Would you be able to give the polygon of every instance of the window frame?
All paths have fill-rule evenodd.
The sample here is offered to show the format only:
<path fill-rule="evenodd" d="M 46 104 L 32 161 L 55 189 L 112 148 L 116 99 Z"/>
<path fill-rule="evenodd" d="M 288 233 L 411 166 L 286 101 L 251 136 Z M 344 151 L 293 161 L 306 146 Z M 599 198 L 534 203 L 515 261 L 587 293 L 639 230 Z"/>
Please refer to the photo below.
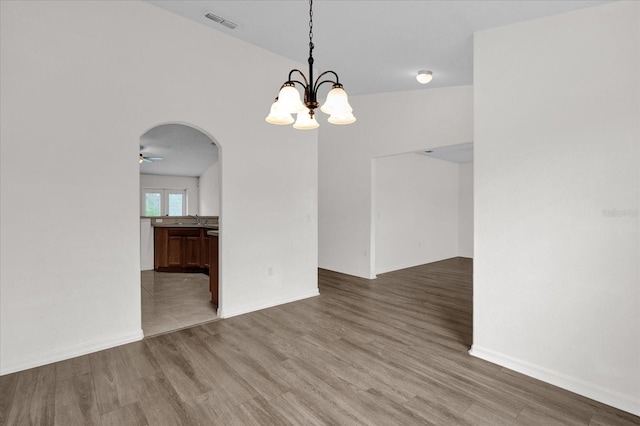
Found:
<path fill-rule="evenodd" d="M 148 217 L 163 217 L 167 216 L 172 217 L 186 216 L 187 208 L 187 189 L 165 188 L 142 188 L 141 191 L 140 203 L 141 211 L 141 216 Z M 151 216 L 147 215 L 146 206 L 146 194 L 160 194 L 161 201 L 160 204 L 160 216 Z M 169 196 L 175 194 L 182 195 L 182 214 L 169 216 Z"/>

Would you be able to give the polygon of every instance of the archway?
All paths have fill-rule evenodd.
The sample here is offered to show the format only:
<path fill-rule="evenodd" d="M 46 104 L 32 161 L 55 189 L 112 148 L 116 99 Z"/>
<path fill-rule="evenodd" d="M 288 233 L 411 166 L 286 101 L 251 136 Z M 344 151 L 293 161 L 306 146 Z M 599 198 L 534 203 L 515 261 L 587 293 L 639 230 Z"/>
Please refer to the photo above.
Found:
<path fill-rule="evenodd" d="M 219 245 L 211 246 L 210 241 L 219 242 L 219 233 L 221 202 L 221 146 L 213 136 L 194 125 L 181 122 L 169 122 L 156 125 L 140 135 L 140 188 L 142 327 L 145 337 L 172 331 L 217 319 L 219 278 L 218 262 L 210 264 L 211 255 Z"/>

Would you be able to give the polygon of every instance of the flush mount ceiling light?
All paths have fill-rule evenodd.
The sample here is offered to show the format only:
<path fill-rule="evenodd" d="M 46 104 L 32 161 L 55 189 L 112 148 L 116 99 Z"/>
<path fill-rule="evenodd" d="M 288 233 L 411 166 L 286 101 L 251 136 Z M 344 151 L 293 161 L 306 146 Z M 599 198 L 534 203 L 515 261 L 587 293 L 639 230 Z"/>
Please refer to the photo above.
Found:
<path fill-rule="evenodd" d="M 339 81 L 338 75 L 333 71 L 322 72 L 314 82 L 313 77 L 313 66 L 314 60 L 312 54 L 314 48 L 313 39 L 313 0 L 309 0 L 309 19 L 309 79 L 298 69 L 291 70 L 287 81 L 281 87 L 279 93 L 271 107 L 270 113 L 265 120 L 269 123 L 279 125 L 286 125 L 294 123 L 293 114 L 297 114 L 297 118 L 293 127 L 297 129 L 313 129 L 319 126 L 314 116 L 314 111 L 319 105 L 317 98 L 318 89 L 325 83 L 332 83 L 332 88 L 328 93 L 325 103 L 320 107 L 321 111 L 329 115 L 328 123 L 337 124 L 350 124 L 356 121 L 349 104 L 347 95 Z M 304 104 L 300 98 L 300 94 L 294 85 L 299 84 L 304 90 Z M 297 73 L 303 81 L 293 80 L 293 75 Z M 335 81 L 330 78 L 335 77 Z"/>
<path fill-rule="evenodd" d="M 433 78 L 433 74 L 432 71 L 424 70 L 420 70 L 417 75 L 416 78 L 418 82 L 422 84 L 426 84 L 430 82 Z"/>

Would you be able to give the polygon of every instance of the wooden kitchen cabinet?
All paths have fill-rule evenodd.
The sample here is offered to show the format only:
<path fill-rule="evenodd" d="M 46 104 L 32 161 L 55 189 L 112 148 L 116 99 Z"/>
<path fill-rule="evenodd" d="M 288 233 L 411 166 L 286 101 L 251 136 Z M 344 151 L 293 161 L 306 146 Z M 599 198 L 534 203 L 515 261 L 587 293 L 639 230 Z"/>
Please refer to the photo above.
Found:
<path fill-rule="evenodd" d="M 219 295 L 218 291 L 219 287 L 219 254 L 218 235 L 211 235 L 209 241 L 210 242 L 209 249 L 210 260 L 209 269 L 210 290 L 211 294 L 211 302 L 217 309 L 218 305 L 218 299 Z"/>
<path fill-rule="evenodd" d="M 201 250 L 204 228 L 188 228 L 154 227 L 154 270 L 161 272 L 206 272 L 206 269 L 201 266 Z"/>
<path fill-rule="evenodd" d="M 166 238 L 167 242 L 166 247 L 166 265 L 162 266 L 175 267 L 182 267 L 183 265 L 182 255 L 183 251 L 183 237 L 179 236 L 172 236 L 167 233 Z"/>
<path fill-rule="evenodd" d="M 207 234 L 206 230 L 204 230 L 204 233 L 201 246 L 200 257 L 200 266 L 203 268 L 210 269 L 210 242 L 211 236 Z"/>
<path fill-rule="evenodd" d="M 193 267 L 200 268 L 200 257 L 201 235 L 195 236 L 184 236 L 183 261 L 183 266 L 188 268 Z"/>

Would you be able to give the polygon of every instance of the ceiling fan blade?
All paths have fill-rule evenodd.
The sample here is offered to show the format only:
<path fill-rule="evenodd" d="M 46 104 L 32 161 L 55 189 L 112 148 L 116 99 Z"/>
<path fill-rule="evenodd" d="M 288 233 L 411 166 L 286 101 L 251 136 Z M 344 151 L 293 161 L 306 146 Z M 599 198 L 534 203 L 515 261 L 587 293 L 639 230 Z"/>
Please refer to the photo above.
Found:
<path fill-rule="evenodd" d="M 143 158 L 143 162 L 152 163 L 153 161 L 151 159 L 144 157 Z"/>
<path fill-rule="evenodd" d="M 159 161 L 165 159 L 162 157 L 145 157 L 148 159 L 152 161 Z"/>

